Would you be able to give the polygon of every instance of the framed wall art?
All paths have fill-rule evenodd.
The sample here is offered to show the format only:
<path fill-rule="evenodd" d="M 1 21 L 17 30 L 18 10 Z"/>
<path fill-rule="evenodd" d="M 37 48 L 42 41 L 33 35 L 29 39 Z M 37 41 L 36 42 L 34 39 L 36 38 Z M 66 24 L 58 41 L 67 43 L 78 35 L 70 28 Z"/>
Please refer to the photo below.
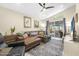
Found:
<path fill-rule="evenodd" d="M 31 17 L 24 16 L 24 28 L 31 28 Z"/>
<path fill-rule="evenodd" d="M 34 27 L 37 28 L 39 27 L 39 21 L 38 20 L 34 20 Z"/>

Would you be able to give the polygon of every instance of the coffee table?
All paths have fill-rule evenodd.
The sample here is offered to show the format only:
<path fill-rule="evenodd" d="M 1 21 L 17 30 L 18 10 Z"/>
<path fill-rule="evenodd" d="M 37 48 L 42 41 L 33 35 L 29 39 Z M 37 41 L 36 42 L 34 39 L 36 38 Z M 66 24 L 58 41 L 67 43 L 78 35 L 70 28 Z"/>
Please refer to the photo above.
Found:
<path fill-rule="evenodd" d="M 15 46 L 17 47 L 12 47 L 4 48 L 0 49 L 0 56 L 24 56 L 25 52 L 25 46 Z"/>
<path fill-rule="evenodd" d="M 8 56 L 24 56 L 25 52 L 25 46 L 15 46 L 17 47 L 13 47 L 7 55 Z"/>
<path fill-rule="evenodd" d="M 5 56 L 9 53 L 12 48 L 13 47 L 8 47 L 10 48 L 1 48 L 0 51 L 0 56 Z"/>

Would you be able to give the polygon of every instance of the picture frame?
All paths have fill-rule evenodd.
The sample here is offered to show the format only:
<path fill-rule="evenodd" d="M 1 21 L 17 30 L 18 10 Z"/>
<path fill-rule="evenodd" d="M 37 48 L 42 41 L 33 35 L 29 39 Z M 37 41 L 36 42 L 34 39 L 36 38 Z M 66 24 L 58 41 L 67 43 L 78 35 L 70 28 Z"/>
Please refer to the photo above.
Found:
<path fill-rule="evenodd" d="M 35 28 L 39 28 L 39 21 L 38 20 L 34 20 L 34 26 Z"/>
<path fill-rule="evenodd" d="M 31 28 L 31 17 L 24 16 L 24 28 Z"/>

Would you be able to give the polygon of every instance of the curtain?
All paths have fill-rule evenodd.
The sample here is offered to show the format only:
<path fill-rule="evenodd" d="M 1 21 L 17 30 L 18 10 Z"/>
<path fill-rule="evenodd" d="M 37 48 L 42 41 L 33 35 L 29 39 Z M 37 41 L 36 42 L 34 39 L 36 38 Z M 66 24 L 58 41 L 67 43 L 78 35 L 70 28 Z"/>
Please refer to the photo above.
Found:
<path fill-rule="evenodd" d="M 71 23 L 71 32 L 74 32 L 75 30 L 75 21 L 73 16 Z"/>
<path fill-rule="evenodd" d="M 64 36 L 66 33 L 66 20 L 67 19 L 63 18 L 64 24 Z"/>
<path fill-rule="evenodd" d="M 49 21 L 46 21 L 46 35 L 48 35 L 48 27 Z"/>

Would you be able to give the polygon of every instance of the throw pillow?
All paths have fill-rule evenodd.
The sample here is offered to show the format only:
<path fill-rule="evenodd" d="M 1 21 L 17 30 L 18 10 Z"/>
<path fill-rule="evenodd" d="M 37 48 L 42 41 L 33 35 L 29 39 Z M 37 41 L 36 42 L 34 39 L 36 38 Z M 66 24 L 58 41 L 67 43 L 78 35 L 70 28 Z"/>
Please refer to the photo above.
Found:
<path fill-rule="evenodd" d="M 25 40 L 28 36 L 28 35 L 26 32 L 23 36 Z"/>

